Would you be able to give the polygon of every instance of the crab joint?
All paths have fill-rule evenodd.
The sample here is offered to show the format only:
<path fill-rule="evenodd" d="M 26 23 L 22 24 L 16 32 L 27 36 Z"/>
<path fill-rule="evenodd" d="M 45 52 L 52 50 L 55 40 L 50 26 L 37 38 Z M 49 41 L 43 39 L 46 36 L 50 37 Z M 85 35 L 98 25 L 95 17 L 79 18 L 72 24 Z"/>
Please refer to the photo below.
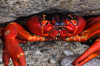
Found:
<path fill-rule="evenodd" d="M 8 35 L 10 32 L 10 30 L 7 30 L 5 33 L 5 35 Z"/>
<path fill-rule="evenodd" d="M 10 24 L 17 24 L 15 22 L 11 22 Z"/>
<path fill-rule="evenodd" d="M 45 41 L 45 37 L 43 37 L 43 41 Z"/>
<path fill-rule="evenodd" d="M 68 41 L 71 39 L 69 38 L 64 39 L 67 41 Z"/>
<path fill-rule="evenodd" d="M 19 53 L 21 54 L 17 55 L 18 58 L 25 55 L 23 54 L 25 53 Z"/>

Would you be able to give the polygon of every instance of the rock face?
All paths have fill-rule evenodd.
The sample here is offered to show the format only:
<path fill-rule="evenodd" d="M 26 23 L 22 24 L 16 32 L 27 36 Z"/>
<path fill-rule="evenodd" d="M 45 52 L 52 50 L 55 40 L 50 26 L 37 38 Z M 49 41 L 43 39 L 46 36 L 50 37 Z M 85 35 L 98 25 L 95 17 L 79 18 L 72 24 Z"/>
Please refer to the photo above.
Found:
<path fill-rule="evenodd" d="M 60 63 L 62 59 L 69 55 L 69 54 L 72 55 L 76 54 L 80 54 L 84 52 L 88 47 L 87 45 L 83 45 L 79 42 L 72 42 L 58 41 L 52 41 L 54 42 L 49 41 L 47 42 L 39 42 L 35 43 L 33 42 L 29 42 L 25 44 L 19 44 L 21 45 L 23 49 L 25 54 L 26 62 L 27 65 L 25 66 L 61 66 Z M 2 51 L 3 47 L 2 49 L 2 44 L 0 44 L 0 66 L 4 66 L 2 60 Z M 12 64 L 11 59 L 10 61 L 9 66 L 13 66 L 13 62 Z M 71 64 L 72 60 L 70 63 L 68 63 L 66 64 Z M 75 60 L 75 59 L 76 58 L 72 59 Z M 73 53 L 71 54 L 69 53 Z"/>
<path fill-rule="evenodd" d="M 50 41 L 48 42 L 39 42 L 35 43 L 33 42 L 29 42 L 26 44 L 19 44 L 21 45 L 23 49 L 25 54 L 26 62 L 27 66 L 73 66 L 71 65 L 73 61 L 83 53 L 88 47 L 87 45 L 84 45 L 79 42 L 70 42 L 60 41 L 56 41 L 52 42 Z M 84 65 L 82 66 L 100 66 L 100 59 L 99 59 L 100 57 L 96 57 L 98 58 L 95 58 L 90 61 Z M 0 66 L 4 66 L 2 59 L 2 55 L 3 51 L 2 52 L 3 46 L 2 48 L 2 43 L 0 40 Z M 10 61 L 9 66 L 13 66 L 13 64 L 11 60 Z"/>
<path fill-rule="evenodd" d="M 59 12 L 68 11 L 76 13 L 76 14 L 84 16 L 85 15 L 92 15 L 96 14 L 95 15 L 100 13 L 100 1 L 98 0 L 0 0 L 0 23 L 8 22 L 14 20 L 19 17 L 32 15 L 38 13 L 46 11 L 47 12 Z"/>

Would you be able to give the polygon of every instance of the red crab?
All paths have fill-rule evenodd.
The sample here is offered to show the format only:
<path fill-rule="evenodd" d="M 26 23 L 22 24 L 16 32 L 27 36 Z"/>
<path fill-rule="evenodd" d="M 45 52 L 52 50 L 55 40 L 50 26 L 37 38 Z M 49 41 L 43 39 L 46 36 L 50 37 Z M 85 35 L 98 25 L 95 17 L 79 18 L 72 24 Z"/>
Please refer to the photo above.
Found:
<path fill-rule="evenodd" d="M 4 42 L 3 57 L 3 61 L 5 66 L 8 66 L 9 60 L 11 58 L 13 62 L 14 66 L 26 66 L 26 64 L 24 52 L 22 48 L 19 44 L 20 43 L 24 43 L 28 41 L 42 41 L 55 40 L 72 41 L 76 41 L 83 42 L 88 40 L 89 39 L 93 37 L 97 37 L 100 36 L 100 17 L 97 17 L 91 18 L 86 21 L 80 16 L 73 15 L 69 14 L 53 14 L 49 15 L 47 14 L 45 15 L 37 15 L 33 16 L 27 20 L 27 26 L 29 30 L 29 31 L 33 33 L 33 35 L 28 32 L 20 25 L 15 22 L 12 22 L 8 24 L 5 28 L 0 29 L 3 42 Z M 72 63 L 75 66 L 80 66 L 82 65 L 93 58 L 100 54 L 100 38 L 98 38 L 90 48 L 89 48 L 77 59 Z"/>

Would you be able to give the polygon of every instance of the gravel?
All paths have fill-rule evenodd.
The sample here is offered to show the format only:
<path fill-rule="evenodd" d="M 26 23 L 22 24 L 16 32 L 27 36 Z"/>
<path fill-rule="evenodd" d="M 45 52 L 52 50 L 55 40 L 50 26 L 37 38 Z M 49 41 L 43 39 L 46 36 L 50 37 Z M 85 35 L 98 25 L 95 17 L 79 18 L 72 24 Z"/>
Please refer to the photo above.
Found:
<path fill-rule="evenodd" d="M 82 44 L 80 42 L 78 47 L 77 44 L 79 43 L 74 42 L 76 43 L 71 42 L 59 41 L 55 41 L 53 42 L 49 41 L 47 42 L 39 42 L 35 43 L 33 42 L 29 42 L 25 44 L 20 44 L 22 47 L 24 51 L 26 59 L 27 65 L 28 66 L 34 66 L 32 65 L 37 66 L 42 66 L 40 65 L 47 66 L 45 65 L 50 66 L 60 66 L 60 64 L 61 60 L 67 56 L 68 56 L 68 55 L 70 52 L 69 51 L 74 52 L 72 53 L 75 54 L 75 51 L 72 51 L 72 47 L 74 47 L 76 51 L 77 48 L 78 50 L 76 52 L 82 50 L 83 48 L 80 49 L 78 48 L 84 45 L 80 45 Z M 2 57 L 2 52 L 0 52 L 0 66 L 3 66 Z M 9 62 L 10 66 L 13 65 L 12 61 Z M 65 52 L 66 50 L 69 50 L 67 53 L 66 51 L 66 55 L 62 52 Z M 0 44 L 1 46 L 0 51 L 2 51 L 2 44 Z"/>
<path fill-rule="evenodd" d="M 80 56 L 80 54 L 81 54 L 90 46 L 84 45 L 86 44 L 82 44 L 79 42 L 71 42 L 59 41 L 55 41 L 51 42 L 53 41 L 50 41 L 46 42 L 35 42 L 37 43 L 33 42 L 28 42 L 25 44 L 19 44 L 21 45 L 23 49 L 25 54 L 26 62 L 27 66 L 72 66 L 71 64 L 76 58 Z M 100 64 L 100 60 L 97 58 L 94 59 L 83 66 L 99 66 Z M 0 43 L 0 52 L 1 50 L 0 55 L 0 66 L 4 66 L 2 60 L 2 43 Z M 13 64 L 11 60 L 10 61 L 9 66 L 13 66 Z"/>

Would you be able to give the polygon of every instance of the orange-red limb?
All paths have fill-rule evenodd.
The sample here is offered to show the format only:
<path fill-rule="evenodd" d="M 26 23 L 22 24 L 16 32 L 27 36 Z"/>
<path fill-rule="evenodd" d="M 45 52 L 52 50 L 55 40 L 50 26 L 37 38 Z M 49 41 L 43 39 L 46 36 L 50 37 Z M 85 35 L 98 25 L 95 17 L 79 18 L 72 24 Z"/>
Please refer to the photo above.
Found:
<path fill-rule="evenodd" d="M 92 54 L 85 59 L 76 65 L 79 66 L 80 66 L 84 64 L 94 58 L 100 54 L 100 51 L 96 52 Z M 74 63 L 73 62 L 73 64 L 74 64 Z"/>
<path fill-rule="evenodd" d="M 7 27 L 5 28 L 5 33 L 7 33 L 8 34 L 9 33 L 9 35 L 6 35 L 6 38 L 14 38 L 14 37 L 17 37 L 24 40 L 27 40 L 27 41 L 44 41 L 47 40 L 46 38 L 43 37 L 37 36 L 36 35 L 32 35 L 27 32 L 22 26 L 14 22 L 13 22 L 7 25 Z M 13 32 L 13 33 L 9 33 L 9 32 Z M 15 33 L 13 34 L 13 33 Z M 8 28 L 9 28 L 9 29 Z M 17 33 L 17 34 L 16 33 Z M 16 35 L 15 35 L 16 34 Z"/>
<path fill-rule="evenodd" d="M 5 49 L 7 48 L 3 48 L 3 57 L 2 57 L 4 64 L 5 62 L 4 66 L 8 66 L 10 58 L 10 57 L 7 50 Z"/>
<path fill-rule="evenodd" d="M 93 17 L 87 20 L 87 23 L 86 28 L 87 28 L 94 24 L 98 22 L 100 22 L 100 16 L 98 17 Z"/>
<path fill-rule="evenodd" d="M 83 42 L 89 39 L 89 38 L 96 37 L 96 36 L 100 36 L 100 22 L 98 21 L 98 22 L 94 22 L 94 21 L 92 21 L 91 26 L 88 26 L 89 27 L 82 32 L 81 34 L 75 36 L 72 36 L 65 39 L 66 41 L 79 41 L 79 42 Z M 100 51 L 100 38 L 95 41 L 95 43 L 92 46 L 90 46 L 90 48 L 86 50 L 86 52 L 82 54 L 81 56 L 73 62 L 73 65 L 81 66 L 83 64 L 90 60 L 90 59 L 94 58 L 95 56 L 99 54 L 95 54 L 95 52 L 97 52 Z M 93 55 L 91 55 L 92 53 Z M 88 58 L 86 59 L 86 58 Z M 94 54 L 93 53 L 94 53 Z M 90 55 L 91 55 L 91 56 Z M 89 57 L 90 56 L 90 57 Z"/>
<path fill-rule="evenodd" d="M 63 39 L 66 41 L 76 41 L 83 42 L 87 40 L 92 37 L 99 36 L 100 36 L 100 22 L 96 22 L 95 24 L 91 25 L 91 27 L 90 27 L 82 32 L 83 33 L 73 36 Z"/>
<path fill-rule="evenodd" d="M 4 27 L 0 27 L 0 37 L 3 36 Z"/>
<path fill-rule="evenodd" d="M 26 66 L 26 64 L 24 52 L 22 49 L 22 48 L 19 44 L 15 39 L 8 39 L 6 40 L 5 41 L 5 46 L 8 52 L 8 53 L 12 60 L 14 64 L 14 66 Z M 15 62 L 16 62 L 16 63 L 15 64 Z M 5 64 L 5 63 L 4 62 L 4 64 Z"/>
<path fill-rule="evenodd" d="M 74 65 L 78 65 L 77 64 L 81 66 L 83 64 L 84 64 L 93 58 L 100 54 L 100 38 L 96 40 L 94 44 L 87 49 L 79 58 L 78 56 L 78 60 L 77 58 L 72 64 Z"/>
<path fill-rule="evenodd" d="M 28 41 L 16 38 L 17 42 L 20 43 L 26 43 Z"/>
<path fill-rule="evenodd" d="M 4 34 L 4 39 L 5 43 L 4 41 L 4 47 L 6 48 L 7 54 L 5 51 L 4 54 L 5 55 L 11 56 L 10 57 L 12 60 L 14 64 L 14 66 L 26 66 L 26 64 L 24 52 L 22 48 L 19 44 L 19 42 L 22 42 L 23 43 L 27 41 L 43 41 L 47 40 L 43 37 L 32 35 L 28 33 L 25 29 L 18 24 L 14 22 L 11 23 L 6 26 L 8 27 L 5 27 Z M 6 59 L 4 58 L 8 56 L 4 56 L 3 59 L 5 59 L 4 62 L 5 65 L 8 65 L 9 61 L 8 62 L 9 58 Z M 19 38 L 23 40 L 21 40 L 17 39 Z"/>

